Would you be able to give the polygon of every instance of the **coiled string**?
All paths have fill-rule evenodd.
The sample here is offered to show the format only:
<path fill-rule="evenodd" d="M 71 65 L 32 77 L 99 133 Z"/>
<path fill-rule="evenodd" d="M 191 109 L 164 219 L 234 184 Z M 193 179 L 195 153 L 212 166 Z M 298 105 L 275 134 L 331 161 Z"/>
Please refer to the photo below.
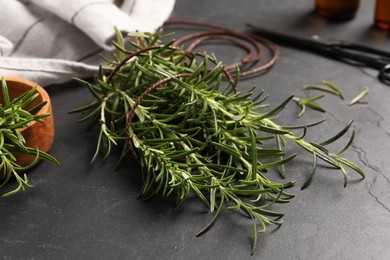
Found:
<path fill-rule="evenodd" d="M 185 48 L 188 51 L 193 51 L 198 46 L 210 40 L 221 40 L 226 41 L 231 44 L 246 51 L 247 55 L 236 62 L 225 67 L 233 78 L 237 76 L 235 71 L 238 66 L 240 70 L 240 78 L 261 74 L 271 68 L 275 63 L 279 56 L 279 50 L 276 44 L 265 38 L 255 35 L 251 35 L 241 32 L 233 30 L 229 28 L 213 24 L 208 23 L 180 20 L 169 20 L 164 24 L 163 28 L 165 27 L 174 25 L 179 26 L 189 26 L 203 29 L 204 30 L 193 33 L 191 33 L 179 38 L 174 42 L 173 46 L 179 46 L 185 43 L 189 43 L 189 47 Z M 271 53 L 271 56 L 266 63 L 262 62 L 263 58 L 263 50 L 265 46 Z M 258 65 L 261 61 L 263 64 Z"/>

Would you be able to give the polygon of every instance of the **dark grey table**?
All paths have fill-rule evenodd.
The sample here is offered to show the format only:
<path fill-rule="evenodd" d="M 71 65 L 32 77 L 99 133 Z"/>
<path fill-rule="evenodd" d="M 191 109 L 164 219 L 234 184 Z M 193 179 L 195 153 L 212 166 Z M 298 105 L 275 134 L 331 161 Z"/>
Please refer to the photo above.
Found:
<path fill-rule="evenodd" d="M 302 156 L 288 167 L 288 179 L 297 180 L 297 185 L 288 191 L 297 194 L 290 204 L 278 205 L 278 209 L 285 212 L 284 223 L 278 230 L 270 226 L 266 234 L 259 237 L 258 246 L 254 256 L 250 256 L 252 237 L 252 227 L 250 222 L 240 214 L 223 214 L 210 231 L 199 238 L 194 234 L 205 225 L 211 217 L 196 200 L 190 201 L 182 212 L 174 212 L 174 200 L 158 198 L 145 202 L 136 198 L 141 185 L 139 167 L 134 163 L 124 166 L 117 171 L 113 170 L 116 162 L 114 158 L 90 164 L 94 149 L 96 132 L 85 132 L 85 125 L 77 122 L 81 115 L 69 115 L 68 111 L 87 103 L 89 96 L 87 90 L 72 83 L 47 87 L 52 100 L 55 117 L 56 131 L 55 142 L 51 152 L 61 163 L 61 167 L 56 167 L 44 162 L 29 172 L 29 178 L 36 187 L 0 201 L 0 258 L 5 259 L 364 259 L 390 259 L 390 165 L 388 160 L 390 152 L 390 88 L 376 80 L 376 70 L 351 66 L 303 51 L 281 46 L 280 58 L 275 66 L 269 73 L 243 81 L 240 85 L 243 91 L 254 85 L 270 94 L 269 103 L 276 104 L 290 95 L 309 96 L 314 93 L 302 90 L 302 85 L 329 80 L 340 86 L 347 98 L 343 101 L 329 94 L 320 103 L 329 110 L 324 114 L 309 110 L 304 117 L 297 119 L 298 107 L 290 103 L 279 122 L 309 122 L 325 116 L 328 120 L 308 136 L 314 140 L 322 140 L 344 126 L 352 118 L 357 135 L 353 146 L 345 155 L 365 170 L 367 177 L 362 182 L 357 174 L 350 172 L 350 184 L 343 189 L 341 173 L 325 168 L 319 168 L 311 186 L 305 190 L 300 190 L 310 168 L 309 158 Z M 212 0 L 178 0 L 172 18 L 211 22 L 243 31 L 247 30 L 245 23 L 249 21 L 301 36 L 316 34 L 326 37 L 340 38 L 384 49 L 390 50 L 390 35 L 372 28 L 374 1 L 363 1 L 355 19 L 342 23 L 330 23 L 314 14 L 313 0 L 279 1 L 266 0 L 224 1 Z M 371 91 L 366 98 L 367 104 L 348 106 L 348 102 L 366 86 Z M 229 55 L 223 53 L 219 56 L 222 60 Z"/>

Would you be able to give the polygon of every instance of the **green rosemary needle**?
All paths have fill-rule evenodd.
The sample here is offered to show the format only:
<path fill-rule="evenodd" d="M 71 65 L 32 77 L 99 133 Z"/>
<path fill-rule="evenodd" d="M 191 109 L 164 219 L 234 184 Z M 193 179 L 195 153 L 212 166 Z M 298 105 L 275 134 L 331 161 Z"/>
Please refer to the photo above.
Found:
<path fill-rule="evenodd" d="M 140 194 L 146 199 L 156 195 L 176 196 L 178 208 L 182 207 L 190 196 L 195 195 L 214 214 L 210 222 L 197 235 L 205 232 L 215 223 L 222 210 L 241 211 L 253 221 L 254 235 L 252 255 L 256 248 L 257 234 L 266 232 L 266 226 L 270 224 L 280 225 L 283 213 L 269 209 L 272 204 L 289 202 L 294 196 L 286 191 L 295 181 L 276 182 L 269 178 L 270 169 L 282 167 L 295 158 L 296 154 L 288 154 L 283 145 L 290 141 L 312 154 L 314 163 L 310 176 L 311 181 L 318 158 L 340 170 L 345 177 L 345 166 L 357 171 L 364 179 L 364 173 L 359 167 L 335 153 L 330 152 L 325 146 L 337 140 L 346 133 L 350 125 L 328 140 L 319 144 L 306 141 L 303 138 L 308 128 L 313 127 L 323 121 L 297 126 L 285 126 L 276 124 L 272 119 L 279 115 L 287 104 L 294 97 L 287 97 L 284 102 L 267 110 L 268 106 L 261 94 L 254 97 L 252 92 L 240 94 L 235 92 L 238 82 L 230 79 L 223 66 L 215 57 L 204 54 L 188 52 L 171 46 L 171 42 L 162 45 L 159 40 L 161 32 L 154 34 L 145 34 L 141 45 L 133 42 L 134 50 L 125 49 L 124 42 L 119 32 L 116 45 L 119 51 L 112 60 L 101 69 L 94 84 L 78 79 L 76 81 L 88 88 L 95 100 L 85 106 L 72 111 L 86 114 L 80 121 L 89 121 L 89 127 L 97 126 L 100 132 L 95 157 L 101 151 L 104 157 L 108 156 L 117 148 L 121 149 L 120 162 L 132 157 L 138 160 L 142 168 L 143 184 Z"/>

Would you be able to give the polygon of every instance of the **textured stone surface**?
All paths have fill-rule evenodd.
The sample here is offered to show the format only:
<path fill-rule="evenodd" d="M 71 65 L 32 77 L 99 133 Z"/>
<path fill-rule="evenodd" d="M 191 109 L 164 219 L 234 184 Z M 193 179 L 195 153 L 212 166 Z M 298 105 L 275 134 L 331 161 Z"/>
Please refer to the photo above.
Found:
<path fill-rule="evenodd" d="M 275 67 L 267 74 L 241 82 L 242 91 L 256 85 L 270 95 L 269 102 L 276 104 L 292 94 L 300 96 L 311 96 L 318 93 L 302 91 L 302 85 L 329 80 L 340 86 L 345 94 L 345 101 L 329 94 L 320 102 L 329 111 L 324 114 L 308 110 L 305 116 L 295 121 L 299 108 L 294 104 L 290 104 L 279 122 L 308 122 L 325 117 L 329 118 L 317 132 L 307 134 L 314 140 L 322 140 L 344 126 L 350 119 L 354 119 L 354 127 L 357 133 L 354 145 L 345 155 L 364 169 L 368 177 L 361 182 L 357 174 L 350 172 L 350 184 L 343 189 L 341 173 L 325 168 L 319 168 L 311 185 L 304 191 L 300 190 L 310 168 L 309 158 L 302 156 L 288 167 L 288 178 L 297 180 L 297 185 L 289 190 L 297 196 L 288 204 L 276 206 L 285 213 L 284 224 L 276 231 L 272 226 L 267 233 L 260 237 L 255 255 L 251 258 L 252 228 L 249 220 L 239 214 L 223 214 L 210 231 L 200 237 L 195 237 L 195 233 L 205 225 L 211 217 L 197 201 L 188 204 L 183 212 L 174 212 L 174 200 L 156 198 L 147 202 L 136 199 L 140 186 L 139 168 L 134 163 L 113 172 L 116 161 L 112 159 L 89 164 L 94 148 L 94 132 L 85 132 L 85 125 L 76 123 L 80 115 L 68 115 L 67 111 L 87 103 L 88 92 L 72 83 L 58 86 L 50 86 L 47 90 L 51 96 L 56 123 L 56 137 L 51 153 L 62 163 L 59 168 L 44 162 L 30 172 L 29 177 L 36 187 L 18 195 L 0 200 L 0 254 L 3 259 L 284 259 L 389 259 L 390 251 L 390 165 L 388 160 L 390 152 L 390 87 L 382 84 L 376 78 L 377 71 L 355 67 L 316 55 L 287 47 L 281 47 L 281 56 Z M 239 30 L 247 30 L 244 23 L 252 22 L 301 36 L 316 34 L 326 37 L 339 38 L 390 50 L 390 40 L 389 35 L 372 28 L 374 1 L 363 1 L 355 19 L 344 23 L 329 23 L 313 14 L 313 2 L 308 0 L 283 1 L 261 0 L 232 1 L 202 0 L 196 1 L 178 0 L 172 18 L 212 22 Z M 368 104 L 348 107 L 347 103 L 365 87 L 369 86 Z M 235 54 L 222 53 L 219 57 L 223 60 Z"/>

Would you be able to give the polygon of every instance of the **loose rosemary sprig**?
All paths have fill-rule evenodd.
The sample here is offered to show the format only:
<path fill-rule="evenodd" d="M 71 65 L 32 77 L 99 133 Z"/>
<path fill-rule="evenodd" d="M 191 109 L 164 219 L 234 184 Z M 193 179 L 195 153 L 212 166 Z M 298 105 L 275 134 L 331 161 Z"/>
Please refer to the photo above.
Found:
<path fill-rule="evenodd" d="M 58 165 L 58 161 L 53 157 L 37 148 L 31 148 L 26 146 L 26 142 L 20 131 L 20 128 L 28 126 L 31 122 L 35 121 L 43 123 L 42 118 L 46 117 L 50 114 L 43 114 L 37 115 L 36 112 L 40 110 L 47 102 L 42 102 L 34 107 L 30 107 L 33 102 L 39 95 L 36 91 L 36 87 L 28 91 L 12 100 L 10 98 L 6 81 L 2 77 L 1 87 L 3 95 L 3 103 L 0 103 L 0 188 L 4 187 L 13 176 L 17 182 L 17 187 L 13 190 L 2 195 L 2 197 L 10 196 L 27 187 L 32 187 L 28 180 L 27 175 L 23 173 L 37 163 L 41 159 L 46 160 Z M 35 160 L 30 165 L 24 166 L 19 165 L 15 156 L 14 155 L 15 152 L 35 156 Z"/>
<path fill-rule="evenodd" d="M 315 110 L 322 112 L 326 112 L 326 110 L 321 106 L 314 102 L 324 97 L 324 95 L 320 95 L 315 97 L 303 99 L 303 98 L 294 97 L 293 99 L 301 108 L 301 110 L 297 117 L 302 117 L 306 110 L 306 107 L 309 107 Z"/>
<path fill-rule="evenodd" d="M 315 85 L 309 84 L 304 86 L 303 88 L 306 89 L 313 89 L 322 91 L 326 92 L 331 93 L 338 96 L 342 99 L 344 99 L 344 96 L 342 92 L 339 87 L 338 87 L 334 84 L 328 81 L 323 80 L 325 81 L 322 82 L 326 85 L 325 86 L 319 85 Z"/>
<path fill-rule="evenodd" d="M 320 143 L 308 142 L 303 139 L 308 128 L 318 125 L 324 120 L 310 124 L 295 126 L 285 126 L 277 124 L 273 121 L 293 97 L 289 97 L 279 105 L 269 110 L 262 93 L 254 97 L 252 91 L 241 94 L 235 92 L 238 81 L 224 81 L 223 77 L 228 76 L 222 63 L 217 61 L 215 57 L 204 54 L 191 53 L 171 47 L 171 42 L 160 46 L 160 32 L 156 34 L 145 34 L 146 39 L 142 39 L 142 46 L 132 42 L 133 50 L 124 49 L 124 41 L 119 33 L 117 42 L 118 54 L 96 76 L 96 84 L 77 79 L 79 83 L 87 87 L 95 99 L 92 103 L 71 112 L 81 112 L 87 114 L 80 121 L 89 121 L 89 127 L 98 126 L 100 132 L 97 142 L 96 156 L 101 150 L 105 158 L 114 151 L 114 147 L 121 149 L 120 162 L 131 156 L 139 160 L 143 174 L 143 184 L 140 195 L 146 199 L 159 194 L 166 196 L 175 195 L 177 199 L 177 207 L 182 207 L 191 194 L 195 194 L 214 215 L 208 225 L 197 234 L 200 235 L 209 229 L 217 219 L 222 210 L 241 211 L 253 221 L 254 235 L 252 255 L 256 247 L 257 235 L 265 232 L 268 224 L 280 225 L 283 213 L 274 210 L 273 204 L 289 202 L 293 196 L 285 190 L 293 185 L 295 181 L 277 182 L 269 178 L 271 168 L 283 166 L 297 155 L 287 154 L 283 146 L 288 141 L 292 141 L 313 155 L 313 168 L 303 188 L 309 184 L 317 166 L 317 157 L 343 173 L 347 185 L 347 175 L 345 166 L 352 168 L 364 178 L 364 173 L 359 167 L 340 156 L 352 142 L 354 134 L 344 149 L 337 153 L 330 152 L 325 146 L 337 140 L 349 130 L 351 123 L 333 137 Z M 276 139 L 277 145 L 272 147 Z"/>

